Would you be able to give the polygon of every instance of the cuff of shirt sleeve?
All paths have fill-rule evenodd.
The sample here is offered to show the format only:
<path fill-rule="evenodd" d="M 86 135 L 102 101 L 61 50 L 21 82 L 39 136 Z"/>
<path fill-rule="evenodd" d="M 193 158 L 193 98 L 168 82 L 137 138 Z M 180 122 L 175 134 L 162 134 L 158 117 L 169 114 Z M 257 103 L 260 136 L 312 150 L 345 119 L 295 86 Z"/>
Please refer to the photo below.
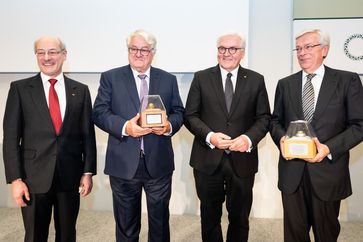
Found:
<path fill-rule="evenodd" d="M 173 129 L 171 124 L 168 120 L 170 127 L 170 132 L 168 133 L 164 133 L 164 136 L 171 136 L 173 132 Z"/>
<path fill-rule="evenodd" d="M 122 134 L 120 135 L 124 136 L 128 136 L 128 134 L 126 134 L 126 127 L 129 121 L 126 121 L 122 129 Z"/>
<path fill-rule="evenodd" d="M 213 133 L 214 135 L 214 132 L 209 132 L 207 136 L 206 135 L 206 140 L 205 140 L 207 145 L 212 149 L 216 148 L 215 147 L 212 143 L 211 145 L 210 139 Z"/>

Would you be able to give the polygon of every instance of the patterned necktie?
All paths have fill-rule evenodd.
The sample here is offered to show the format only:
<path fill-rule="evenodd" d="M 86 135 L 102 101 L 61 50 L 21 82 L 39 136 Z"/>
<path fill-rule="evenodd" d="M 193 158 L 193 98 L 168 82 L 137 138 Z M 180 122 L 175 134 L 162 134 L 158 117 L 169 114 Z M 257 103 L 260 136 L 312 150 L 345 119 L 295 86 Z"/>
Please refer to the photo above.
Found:
<path fill-rule="evenodd" d="M 49 104 L 49 109 L 52 121 L 57 135 L 59 134 L 62 125 L 62 121 L 60 109 L 59 100 L 55 89 L 54 86 L 57 81 L 56 79 L 49 79 L 49 81 L 51 85 L 49 89 L 49 94 L 48 98 Z"/>
<path fill-rule="evenodd" d="M 140 86 L 140 94 L 139 96 L 141 102 L 143 98 L 143 97 L 148 94 L 148 86 L 146 80 L 147 75 L 143 74 L 139 74 L 138 77 L 139 77 L 141 81 Z M 144 144 L 142 136 L 141 139 L 141 150 L 144 150 Z M 146 103 L 145 104 L 146 106 Z"/>
<path fill-rule="evenodd" d="M 314 102 L 314 89 L 312 84 L 311 81 L 314 77 L 317 74 L 309 74 L 306 76 L 307 80 L 303 88 L 302 101 L 303 111 L 305 120 L 309 122 L 310 123 L 312 119 L 314 112 L 315 105 Z"/>
<path fill-rule="evenodd" d="M 225 82 L 225 99 L 228 112 L 230 111 L 230 109 L 233 97 L 233 86 L 231 78 L 232 74 L 230 73 L 228 73 Z"/>
<path fill-rule="evenodd" d="M 143 74 L 139 74 L 138 77 L 139 77 L 141 81 L 140 86 L 140 92 L 139 94 L 140 102 L 144 96 L 148 94 L 148 86 L 146 80 L 147 75 Z"/>

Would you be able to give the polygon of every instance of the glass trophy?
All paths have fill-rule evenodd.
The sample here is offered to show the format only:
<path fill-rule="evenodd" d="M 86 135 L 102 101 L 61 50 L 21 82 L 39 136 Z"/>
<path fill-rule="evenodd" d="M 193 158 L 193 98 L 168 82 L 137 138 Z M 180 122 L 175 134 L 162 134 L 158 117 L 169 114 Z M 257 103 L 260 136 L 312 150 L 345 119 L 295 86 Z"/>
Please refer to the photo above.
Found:
<path fill-rule="evenodd" d="M 316 155 L 316 146 L 313 138 L 316 137 L 312 129 L 307 121 L 301 120 L 292 121 L 289 126 L 286 134 L 286 138 L 284 142 L 284 152 L 286 158 L 314 158 Z"/>
<path fill-rule="evenodd" d="M 167 122 L 166 113 L 164 105 L 159 95 L 146 95 L 142 98 L 140 108 L 140 120 L 139 122 L 140 126 L 144 128 L 149 127 L 159 127 L 166 126 Z"/>

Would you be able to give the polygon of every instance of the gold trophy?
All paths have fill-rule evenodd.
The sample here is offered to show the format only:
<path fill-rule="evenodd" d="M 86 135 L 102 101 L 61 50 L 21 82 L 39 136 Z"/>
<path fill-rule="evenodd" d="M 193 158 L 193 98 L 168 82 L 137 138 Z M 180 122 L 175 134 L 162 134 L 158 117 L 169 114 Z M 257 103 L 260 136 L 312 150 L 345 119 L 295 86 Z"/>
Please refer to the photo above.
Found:
<path fill-rule="evenodd" d="M 141 101 L 140 110 L 140 118 L 139 122 L 140 126 L 144 128 L 149 127 L 159 127 L 166 126 L 167 122 L 165 107 L 164 106 L 161 97 L 158 95 L 145 95 Z"/>
<path fill-rule="evenodd" d="M 315 143 L 313 139 L 315 136 L 312 129 L 309 125 L 307 121 L 301 120 L 292 121 L 289 126 L 286 135 L 287 137 L 284 142 L 284 149 L 285 157 L 290 159 L 297 158 L 314 158 L 316 155 L 316 147 Z"/>

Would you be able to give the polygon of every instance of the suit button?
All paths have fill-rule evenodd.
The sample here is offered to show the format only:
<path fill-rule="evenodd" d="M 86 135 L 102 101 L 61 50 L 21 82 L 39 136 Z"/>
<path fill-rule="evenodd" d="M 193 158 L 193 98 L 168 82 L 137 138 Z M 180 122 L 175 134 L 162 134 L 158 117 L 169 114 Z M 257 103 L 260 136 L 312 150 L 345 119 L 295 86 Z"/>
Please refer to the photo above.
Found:
<path fill-rule="evenodd" d="M 230 126 L 230 122 L 227 122 L 227 126 Z"/>

